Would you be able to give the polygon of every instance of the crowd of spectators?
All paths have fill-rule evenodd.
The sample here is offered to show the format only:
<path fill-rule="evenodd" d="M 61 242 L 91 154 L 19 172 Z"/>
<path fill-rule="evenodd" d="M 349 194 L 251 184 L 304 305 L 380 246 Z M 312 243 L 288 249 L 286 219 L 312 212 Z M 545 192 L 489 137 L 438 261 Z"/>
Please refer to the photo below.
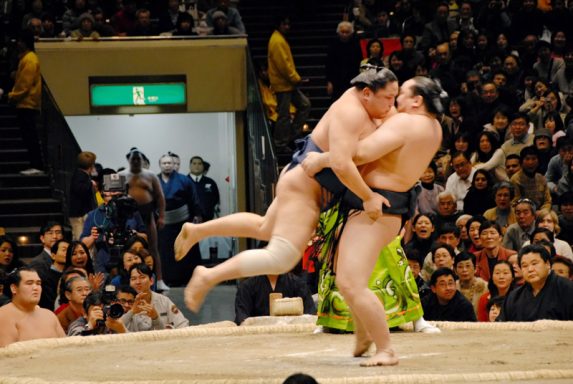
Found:
<path fill-rule="evenodd" d="M 124 36 L 183 36 L 228 35 L 245 34 L 246 30 L 238 10 L 230 0 L 202 0 L 195 2 L 184 2 L 177 0 L 160 1 L 142 0 L 125 0 L 117 2 L 107 2 L 99 0 L 72 0 L 66 1 L 34 0 L 13 3 L 9 19 L 14 29 L 31 29 L 38 38 L 70 37 L 76 39 L 97 39 L 101 37 Z"/>

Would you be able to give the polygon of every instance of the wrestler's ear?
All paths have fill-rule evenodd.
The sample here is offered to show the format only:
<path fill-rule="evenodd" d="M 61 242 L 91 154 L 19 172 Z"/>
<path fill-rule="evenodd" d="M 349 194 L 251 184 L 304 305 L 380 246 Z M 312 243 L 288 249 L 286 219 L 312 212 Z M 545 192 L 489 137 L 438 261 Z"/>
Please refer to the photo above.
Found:
<path fill-rule="evenodd" d="M 368 100 L 371 96 L 372 96 L 373 92 L 369 87 L 364 87 L 361 92 L 362 92 L 363 97 Z"/>
<path fill-rule="evenodd" d="M 420 95 L 416 95 L 414 96 L 413 97 L 413 106 L 418 107 L 420 107 L 424 105 L 424 101 L 422 96 Z"/>

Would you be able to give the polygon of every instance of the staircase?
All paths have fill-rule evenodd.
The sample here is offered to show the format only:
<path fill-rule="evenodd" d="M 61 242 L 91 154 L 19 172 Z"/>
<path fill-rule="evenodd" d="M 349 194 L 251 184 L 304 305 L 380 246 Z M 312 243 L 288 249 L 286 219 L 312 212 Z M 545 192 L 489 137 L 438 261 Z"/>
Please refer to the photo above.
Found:
<path fill-rule="evenodd" d="M 248 40 L 253 60 L 266 62 L 267 58 L 267 47 L 268 41 L 274 29 L 274 21 L 275 15 L 291 15 L 291 29 L 287 38 L 289 42 L 297 70 L 301 77 L 310 79 L 309 83 L 301 87 L 302 91 L 309 97 L 312 105 L 310 117 L 308 123 L 311 128 L 315 127 L 318 122 L 330 105 L 330 98 L 326 93 L 325 67 L 328 45 L 336 36 L 336 27 L 342 19 L 343 10 L 348 4 L 347 0 L 318 1 L 320 0 L 295 2 L 291 0 L 277 0 L 270 2 L 263 0 L 241 0 L 239 9 L 248 33 Z M 293 3 L 298 3 L 303 9 L 294 9 Z"/>
<path fill-rule="evenodd" d="M 61 200 L 52 197 L 51 181 L 49 175 L 37 176 L 23 176 L 18 172 L 31 167 L 28 158 L 28 150 L 24 147 L 14 110 L 6 105 L 0 105 L 0 227 L 4 228 L 7 234 L 19 244 L 19 259 L 28 259 L 41 252 L 42 246 L 39 241 L 39 235 L 40 227 L 49 220 L 54 220 L 63 223 L 64 218 Z"/>

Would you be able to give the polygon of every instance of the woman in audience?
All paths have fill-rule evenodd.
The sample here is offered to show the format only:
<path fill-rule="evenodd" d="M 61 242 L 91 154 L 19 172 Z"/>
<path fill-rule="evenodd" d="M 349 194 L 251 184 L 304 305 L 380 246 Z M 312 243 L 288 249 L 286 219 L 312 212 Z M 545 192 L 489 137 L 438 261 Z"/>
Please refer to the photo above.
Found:
<path fill-rule="evenodd" d="M 536 228 L 544 228 L 548 230 L 553 234 L 554 239 L 552 242 L 558 255 L 566 257 L 573 261 L 573 251 L 570 245 L 566 242 L 555 237 L 559 234 L 561 230 L 557 214 L 553 211 L 548 209 L 541 209 L 536 212 Z"/>
<path fill-rule="evenodd" d="M 362 66 L 368 64 L 381 68 L 385 66 L 383 61 L 384 53 L 384 49 L 383 45 L 380 40 L 376 39 L 372 39 L 367 42 L 366 50 L 368 54 L 368 57 L 362 60 L 360 64 L 362 68 Z"/>
<path fill-rule="evenodd" d="M 140 256 L 139 252 L 131 249 L 128 249 L 122 253 L 122 261 L 118 268 L 120 272 L 110 281 L 114 286 L 119 287 L 122 285 L 129 285 L 130 280 L 129 273 L 130 268 L 135 264 L 142 263 L 143 261 Z"/>
<path fill-rule="evenodd" d="M 563 120 L 560 113 L 556 112 L 557 111 L 552 111 L 547 114 L 544 119 L 543 123 L 543 127 L 547 129 L 552 134 L 552 139 L 553 147 L 557 147 L 557 139 L 560 137 L 566 136 L 565 128 Z"/>
<path fill-rule="evenodd" d="M 458 247 L 460 250 L 467 251 L 471 247 L 472 243 L 469 236 L 466 225 L 468 221 L 472 218 L 472 215 L 466 214 L 462 214 L 456 219 L 455 223 L 456 227 L 460 230 L 460 243 Z"/>
<path fill-rule="evenodd" d="M 420 265 L 423 265 L 424 259 L 430 250 L 433 242 L 435 228 L 433 220 L 431 216 L 426 214 L 417 214 L 412 221 L 412 226 L 413 236 L 405 245 L 406 253 L 410 249 L 414 249 L 418 250 L 420 257 L 421 255 Z"/>
<path fill-rule="evenodd" d="M 488 283 L 488 291 L 481 296 L 478 302 L 478 314 L 477 312 L 478 321 L 487 322 L 489 318 L 487 308 L 487 304 L 490 298 L 498 296 L 501 297 L 506 297 L 509 292 L 513 289 L 515 285 L 514 281 L 515 277 L 514 270 L 511 264 L 505 260 L 498 260 L 493 268 L 492 277 Z"/>
<path fill-rule="evenodd" d="M 471 161 L 474 168 L 478 170 L 487 170 L 494 177 L 496 181 L 507 181 L 508 179 L 507 173 L 505 167 L 505 155 L 503 151 L 500 147 L 500 143 L 498 138 L 498 134 L 484 130 L 478 137 L 478 146 L 476 151 L 472 156 Z"/>
<path fill-rule="evenodd" d="M 437 214 L 437 208 L 438 194 L 444 191 L 444 187 L 436 183 L 437 168 L 436 164 L 432 161 L 420 178 L 421 185 L 422 189 L 417 198 L 417 207 L 419 212 L 423 214 Z"/>
<path fill-rule="evenodd" d="M 17 245 L 13 240 L 6 236 L 0 236 L 0 270 L 3 270 L 7 274 L 15 269 L 24 265 L 19 259 L 17 253 Z"/>
<path fill-rule="evenodd" d="M 482 169 L 478 169 L 474 174 L 471 185 L 464 199 L 464 213 L 469 214 L 473 216 L 478 215 L 482 215 L 486 210 L 495 206 L 495 202 L 492 195 L 492 182 L 490 173 L 486 170 Z"/>
<path fill-rule="evenodd" d="M 497 134 L 497 139 L 499 143 L 503 143 L 510 138 L 510 130 L 508 129 L 510 120 L 510 115 L 511 113 L 509 109 L 503 106 L 502 106 L 495 109 L 493 115 L 492 121 L 484 126 L 484 131 L 493 132 Z"/>
<path fill-rule="evenodd" d="M 480 229 L 482 224 L 486 221 L 484 217 L 480 215 L 476 215 L 467 221 L 466 227 L 471 244 L 467 251 L 471 253 L 474 253 L 479 251 L 483 248 L 482 243 L 480 236 Z"/>
<path fill-rule="evenodd" d="M 459 278 L 456 283 L 456 287 L 464 296 L 467 299 L 471 302 L 477 317 L 478 305 L 479 300 L 484 293 L 488 291 L 487 283 L 482 279 L 475 276 L 476 268 L 476 260 L 475 255 L 466 252 L 462 252 L 455 256 L 455 270 L 456 274 Z"/>
<path fill-rule="evenodd" d="M 94 269 L 92 261 L 89 256 L 89 251 L 86 245 L 80 241 L 72 241 L 69 246 L 66 255 L 66 259 L 65 270 L 71 267 L 84 269 L 87 274 L 87 278 L 91 285 L 92 290 L 96 291 L 102 288 L 105 280 L 105 275 L 102 273 L 94 273 Z"/>
<path fill-rule="evenodd" d="M 555 256 L 551 261 L 551 268 L 553 272 L 557 275 L 569 280 L 573 280 L 573 263 L 570 259 L 560 256 Z"/>
<path fill-rule="evenodd" d="M 461 131 L 454 135 L 452 148 L 450 150 L 450 155 L 460 151 L 466 153 L 467 158 L 471 158 L 473 154 L 474 150 L 474 144 L 471 139 L 471 135 L 465 131 Z"/>

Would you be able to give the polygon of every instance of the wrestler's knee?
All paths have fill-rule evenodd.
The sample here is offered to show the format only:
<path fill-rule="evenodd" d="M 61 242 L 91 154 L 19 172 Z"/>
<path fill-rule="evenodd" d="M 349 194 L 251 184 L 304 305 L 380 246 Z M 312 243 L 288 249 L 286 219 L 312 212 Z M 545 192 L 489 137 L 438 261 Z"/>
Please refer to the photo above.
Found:
<path fill-rule="evenodd" d="M 276 273 L 280 274 L 288 272 L 294 268 L 300 259 L 302 253 L 288 240 L 278 236 L 273 236 L 270 240 L 266 248 L 271 258 L 272 258 Z"/>

